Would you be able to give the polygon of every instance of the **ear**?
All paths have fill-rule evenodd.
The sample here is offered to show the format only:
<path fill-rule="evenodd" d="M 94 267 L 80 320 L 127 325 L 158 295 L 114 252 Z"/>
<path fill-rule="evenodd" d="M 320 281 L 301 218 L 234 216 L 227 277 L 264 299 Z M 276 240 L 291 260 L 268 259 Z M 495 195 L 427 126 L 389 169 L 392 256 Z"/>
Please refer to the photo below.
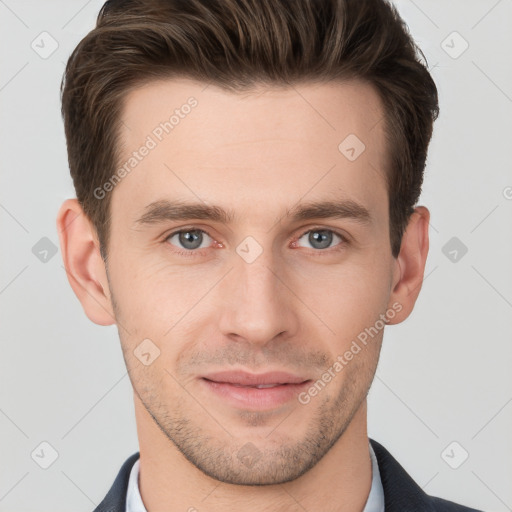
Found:
<path fill-rule="evenodd" d="M 430 216 L 430 211 L 426 207 L 420 206 L 415 208 L 414 212 L 411 216 L 402 240 L 400 252 L 395 261 L 393 277 L 392 291 L 388 305 L 390 309 L 393 303 L 398 303 L 403 307 L 399 310 L 394 308 L 397 314 L 392 318 L 388 320 L 387 325 L 402 323 L 411 313 L 422 286 L 429 245 L 429 236 L 428 232 Z"/>
<path fill-rule="evenodd" d="M 113 311 L 104 261 L 101 257 L 96 232 L 92 224 L 83 211 L 77 199 L 68 199 L 61 205 L 57 217 L 57 227 L 64 266 L 70 284 L 75 294 L 80 301 L 87 316 L 94 323 L 105 326 L 115 324 L 115 317 Z"/>

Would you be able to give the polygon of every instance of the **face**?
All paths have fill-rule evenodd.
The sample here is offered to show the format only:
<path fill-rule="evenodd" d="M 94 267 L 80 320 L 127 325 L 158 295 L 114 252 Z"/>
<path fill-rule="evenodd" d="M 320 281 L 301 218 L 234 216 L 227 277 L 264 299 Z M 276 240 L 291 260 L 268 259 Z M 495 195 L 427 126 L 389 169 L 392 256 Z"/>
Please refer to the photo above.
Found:
<path fill-rule="evenodd" d="M 172 80 L 145 85 L 127 95 L 123 116 L 121 168 L 130 169 L 112 191 L 108 281 L 126 365 L 136 395 L 167 438 L 200 470 L 218 480 L 238 484 L 275 484 L 295 479 L 313 467 L 333 446 L 362 407 L 374 375 L 381 345 L 383 319 L 393 307 L 390 301 L 395 262 L 391 255 L 387 194 L 384 175 L 385 155 L 382 108 L 376 91 L 361 83 L 314 84 L 285 89 L 259 89 L 250 94 L 237 95 L 187 80 Z"/>

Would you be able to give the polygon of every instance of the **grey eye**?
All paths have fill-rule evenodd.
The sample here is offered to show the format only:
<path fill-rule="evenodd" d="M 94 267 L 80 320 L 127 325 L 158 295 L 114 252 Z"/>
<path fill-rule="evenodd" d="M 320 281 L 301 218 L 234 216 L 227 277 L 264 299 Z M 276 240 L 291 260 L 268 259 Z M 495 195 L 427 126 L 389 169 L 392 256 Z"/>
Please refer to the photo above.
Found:
<path fill-rule="evenodd" d="M 307 236 L 307 241 L 312 249 L 322 249 L 329 248 L 335 237 L 337 237 L 342 242 L 342 238 L 331 230 L 325 229 L 314 229 L 316 230 L 311 230 L 305 233 L 299 240 Z"/>
<path fill-rule="evenodd" d="M 177 247 L 189 250 L 193 250 L 205 247 L 208 247 L 209 243 L 206 243 L 206 245 L 202 245 L 206 238 L 210 238 L 204 231 L 197 229 L 186 230 L 178 231 L 172 234 L 168 237 L 168 241 Z M 175 243 L 171 241 L 177 237 L 177 242 Z"/>

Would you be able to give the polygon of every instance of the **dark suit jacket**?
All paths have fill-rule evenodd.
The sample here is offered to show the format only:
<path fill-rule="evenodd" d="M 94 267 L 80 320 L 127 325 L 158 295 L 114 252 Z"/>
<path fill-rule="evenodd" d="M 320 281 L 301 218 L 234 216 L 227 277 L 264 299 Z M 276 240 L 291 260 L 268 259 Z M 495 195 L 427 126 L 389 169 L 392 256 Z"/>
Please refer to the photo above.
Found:
<path fill-rule="evenodd" d="M 370 439 L 373 448 L 377 458 L 384 494 L 386 512 L 482 512 L 475 509 L 466 507 L 440 498 L 429 496 L 419 487 L 390 453 L 377 441 Z M 139 451 L 129 457 L 122 466 L 111 488 L 106 496 L 93 512 L 125 512 L 127 488 L 131 469 L 135 462 L 139 457 Z"/>

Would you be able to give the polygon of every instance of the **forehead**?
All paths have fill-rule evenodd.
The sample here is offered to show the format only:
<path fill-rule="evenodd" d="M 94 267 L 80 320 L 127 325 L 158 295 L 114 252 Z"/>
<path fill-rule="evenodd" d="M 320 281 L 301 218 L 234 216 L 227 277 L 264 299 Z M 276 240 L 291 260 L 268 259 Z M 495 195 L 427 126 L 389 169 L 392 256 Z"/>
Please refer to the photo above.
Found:
<path fill-rule="evenodd" d="M 383 223 L 387 222 L 387 194 L 384 175 L 387 162 L 384 132 L 383 111 L 379 96 L 372 86 L 361 82 L 311 83 L 285 88 L 262 86 L 243 94 L 225 91 L 215 86 L 184 79 L 168 79 L 149 83 L 130 92 L 125 98 L 122 116 L 120 167 L 126 168 L 123 179 L 116 185 L 112 199 L 113 222 L 117 212 L 124 218 L 134 220 L 148 204 L 158 199 L 203 201 L 242 212 L 246 218 L 256 214 L 261 221 L 268 214 L 271 220 L 303 199 L 310 201 L 340 198 L 351 199 L 364 205 Z"/>

